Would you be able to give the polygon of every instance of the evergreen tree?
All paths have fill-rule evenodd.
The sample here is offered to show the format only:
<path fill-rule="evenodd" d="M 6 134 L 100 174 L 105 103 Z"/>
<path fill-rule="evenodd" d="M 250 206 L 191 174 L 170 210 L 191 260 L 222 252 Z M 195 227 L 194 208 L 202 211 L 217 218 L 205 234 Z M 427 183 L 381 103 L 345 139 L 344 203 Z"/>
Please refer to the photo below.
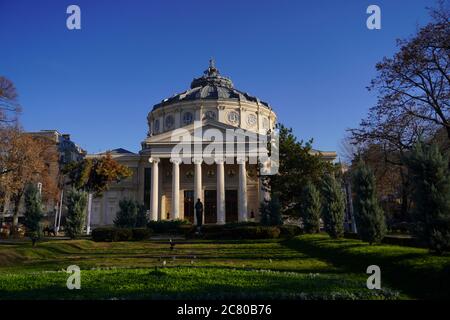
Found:
<path fill-rule="evenodd" d="M 338 238 L 343 237 L 344 231 L 345 205 L 344 195 L 340 184 L 332 174 L 326 174 L 322 182 L 322 214 L 325 226 L 326 232 L 333 238 Z"/>
<path fill-rule="evenodd" d="M 148 223 L 148 219 L 147 212 L 144 205 L 142 204 L 137 203 L 137 207 L 138 209 L 137 211 L 136 224 L 135 226 L 140 228 L 145 227 L 146 227 Z"/>
<path fill-rule="evenodd" d="M 117 214 L 116 218 L 114 221 L 114 226 L 122 228 L 147 227 L 148 219 L 146 211 L 145 206 L 134 200 L 128 199 L 124 199 L 119 202 L 120 211 Z"/>
<path fill-rule="evenodd" d="M 38 190 L 36 186 L 30 183 L 25 190 L 25 211 L 24 216 L 25 220 L 24 223 L 28 236 L 32 239 L 34 247 L 36 241 L 40 238 L 42 234 L 42 230 L 41 221 L 43 217 L 42 210 L 42 204 L 41 197 Z"/>
<path fill-rule="evenodd" d="M 304 229 L 306 233 L 318 233 L 320 230 L 320 219 L 322 207 L 321 203 L 320 194 L 316 187 L 309 181 L 304 187 L 302 191 L 302 197 L 300 205 L 300 210 L 303 220 Z"/>
<path fill-rule="evenodd" d="M 369 244 L 380 242 L 385 235 L 386 231 L 385 217 L 382 209 L 379 205 L 376 195 L 376 186 L 374 174 L 368 166 L 362 162 L 360 162 L 353 174 L 353 188 L 355 195 L 353 204 L 354 206 L 354 212 L 359 235 L 361 240 L 371 243 Z"/>
<path fill-rule="evenodd" d="M 277 194 L 272 194 L 272 198 L 268 201 L 266 200 L 261 204 L 260 208 L 260 212 L 261 218 L 260 220 L 261 224 L 266 225 L 280 225 L 284 222 L 282 222 L 281 209 L 280 203 Z"/>
<path fill-rule="evenodd" d="M 412 150 L 406 161 L 411 178 L 414 190 L 413 195 L 414 208 L 413 209 L 413 216 L 415 223 L 415 232 L 418 237 L 428 244 L 429 248 L 435 251 L 439 254 L 450 249 L 450 182 L 449 161 L 448 157 L 440 153 L 437 145 L 427 145 L 422 142 L 418 142 Z"/>
<path fill-rule="evenodd" d="M 74 189 L 70 189 L 67 195 L 67 207 L 68 209 L 66 223 L 66 229 L 67 235 L 73 239 L 81 235 L 86 221 L 87 194 L 86 192 Z"/>
<path fill-rule="evenodd" d="M 119 202 L 120 211 L 117 214 L 115 221 L 114 219 L 114 224 L 116 227 L 127 228 L 131 228 L 135 227 L 138 213 L 138 207 L 137 203 L 133 200 L 129 199 L 124 199 Z"/>

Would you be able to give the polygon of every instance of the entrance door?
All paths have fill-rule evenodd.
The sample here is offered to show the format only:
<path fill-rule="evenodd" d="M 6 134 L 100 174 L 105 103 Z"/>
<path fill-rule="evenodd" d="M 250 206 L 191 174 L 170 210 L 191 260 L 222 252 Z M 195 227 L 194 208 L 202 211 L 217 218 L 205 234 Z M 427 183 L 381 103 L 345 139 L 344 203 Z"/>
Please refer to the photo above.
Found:
<path fill-rule="evenodd" d="M 192 190 L 185 190 L 184 193 L 184 219 L 189 221 L 194 224 L 194 191 Z"/>
<path fill-rule="evenodd" d="M 204 219 L 205 223 L 216 223 L 217 221 L 216 194 L 216 190 L 205 190 L 204 193 Z"/>
<path fill-rule="evenodd" d="M 226 223 L 237 222 L 238 220 L 238 207 L 237 203 L 238 199 L 238 195 L 237 190 L 226 190 L 225 195 L 225 203 L 226 219 Z"/>

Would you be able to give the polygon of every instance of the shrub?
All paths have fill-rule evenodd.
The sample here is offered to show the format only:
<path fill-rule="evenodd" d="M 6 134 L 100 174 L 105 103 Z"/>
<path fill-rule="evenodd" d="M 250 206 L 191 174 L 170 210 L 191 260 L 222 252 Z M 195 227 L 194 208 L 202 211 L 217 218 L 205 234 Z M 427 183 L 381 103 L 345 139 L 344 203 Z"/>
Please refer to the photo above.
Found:
<path fill-rule="evenodd" d="M 243 226 L 231 227 L 224 225 L 226 226 L 208 226 L 209 228 L 202 229 L 203 237 L 206 239 L 234 239 L 269 239 L 278 238 L 280 234 L 280 228 L 273 226 Z"/>
<path fill-rule="evenodd" d="M 414 189 L 413 196 L 414 207 L 413 212 L 413 219 L 415 223 L 415 228 L 414 232 L 419 239 L 427 243 L 429 248 L 435 251 L 439 254 L 450 249 L 450 182 L 449 161 L 448 156 L 444 156 L 439 150 L 437 145 L 427 145 L 422 142 L 420 142 L 415 145 L 410 154 L 406 159 L 406 163 L 411 177 L 411 183 Z"/>
<path fill-rule="evenodd" d="M 280 225 L 282 224 L 281 207 L 280 205 L 278 196 L 274 193 L 271 198 L 270 201 L 265 200 L 265 201 L 261 203 L 260 208 L 261 223 L 262 225 L 271 226 Z"/>
<path fill-rule="evenodd" d="M 147 228 L 133 228 L 132 231 L 132 240 L 135 241 L 147 240 L 151 235 L 152 234 L 152 230 Z"/>
<path fill-rule="evenodd" d="M 381 242 L 386 233 L 386 226 L 384 214 L 382 209 L 379 205 L 376 195 L 376 188 L 374 175 L 370 168 L 361 161 L 357 166 L 353 174 L 353 189 L 355 193 L 354 202 L 353 201 L 356 222 L 358 233 L 363 241 L 369 242 L 369 244 Z"/>
<path fill-rule="evenodd" d="M 126 228 L 117 228 L 116 231 L 115 241 L 128 241 L 132 240 L 133 232 L 132 234 L 132 229 Z"/>
<path fill-rule="evenodd" d="M 133 240 L 133 235 L 134 233 L 132 229 L 121 228 L 109 227 L 103 227 L 101 228 L 97 228 L 92 231 L 92 237 L 93 241 L 102 242 L 128 241 Z"/>
<path fill-rule="evenodd" d="M 295 225 L 282 225 L 278 227 L 280 231 L 280 237 L 287 238 L 292 238 L 302 233 L 302 229 L 299 226 Z"/>
<path fill-rule="evenodd" d="M 128 199 L 124 199 L 119 202 L 120 211 L 117 214 L 115 221 L 114 219 L 114 224 L 116 227 L 123 228 L 145 227 L 147 225 L 148 221 L 145 208 L 142 204 L 134 200 Z"/>
<path fill-rule="evenodd" d="M 322 208 L 321 204 L 320 193 L 312 183 L 308 182 L 305 186 L 302 191 L 302 196 L 300 206 L 300 212 L 302 217 L 304 228 L 306 233 L 318 233 L 320 230 L 320 217 Z"/>
<path fill-rule="evenodd" d="M 185 230 L 192 227 L 192 225 L 189 221 L 177 219 L 178 220 L 169 220 L 151 221 L 147 223 L 147 227 L 151 229 L 156 233 L 184 233 Z"/>
<path fill-rule="evenodd" d="M 87 202 L 87 192 L 81 191 L 75 189 L 71 189 L 68 193 L 67 198 L 67 209 L 68 209 L 65 228 L 66 232 L 70 238 L 74 239 L 82 234 L 86 219 L 86 213 L 85 213 Z"/>
<path fill-rule="evenodd" d="M 341 186 L 336 179 L 333 174 L 329 174 L 324 177 L 322 184 L 322 213 L 324 221 L 325 227 L 326 232 L 333 238 L 338 238 L 343 237 L 344 233 L 345 204 L 343 192 Z"/>
<path fill-rule="evenodd" d="M 109 242 L 116 241 L 116 228 L 108 227 L 103 227 L 101 228 L 97 228 L 93 230 L 92 231 L 91 235 L 93 240 L 97 242 Z"/>

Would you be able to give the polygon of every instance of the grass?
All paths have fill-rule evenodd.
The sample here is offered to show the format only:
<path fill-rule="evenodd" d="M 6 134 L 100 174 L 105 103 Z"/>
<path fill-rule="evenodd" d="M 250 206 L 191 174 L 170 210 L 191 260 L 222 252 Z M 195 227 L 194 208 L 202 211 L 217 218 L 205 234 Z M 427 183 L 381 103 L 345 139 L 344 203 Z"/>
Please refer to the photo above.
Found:
<path fill-rule="evenodd" d="M 435 298 L 448 297 L 448 290 L 444 286 L 448 280 L 450 258 L 433 256 L 423 249 L 384 245 L 380 246 L 370 246 L 357 240 L 332 240 L 324 235 L 306 235 L 289 240 L 233 241 L 203 241 L 179 242 L 172 252 L 166 242 L 150 241 L 136 242 L 100 243 L 87 240 L 41 242 L 33 249 L 29 243 L 0 244 L 0 299 L 201 299 L 245 298 L 280 299 L 374 299 Z M 383 290 L 367 290 L 366 285 L 366 269 L 371 263 L 381 266 Z M 68 290 L 65 285 L 69 275 L 63 271 L 74 263 L 81 268 L 81 290 Z"/>

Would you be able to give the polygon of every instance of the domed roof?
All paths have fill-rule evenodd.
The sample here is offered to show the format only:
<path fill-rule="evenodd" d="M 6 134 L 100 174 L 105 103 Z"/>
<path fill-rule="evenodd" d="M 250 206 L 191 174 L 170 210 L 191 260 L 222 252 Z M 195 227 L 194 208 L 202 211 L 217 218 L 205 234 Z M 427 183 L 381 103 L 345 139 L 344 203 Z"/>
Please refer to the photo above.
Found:
<path fill-rule="evenodd" d="M 210 59 L 210 63 L 208 69 L 204 71 L 204 75 L 198 78 L 196 78 L 192 81 L 190 89 L 181 93 L 175 95 L 169 98 L 165 99 L 160 103 L 155 105 L 154 109 L 167 105 L 183 101 L 190 101 L 204 99 L 230 99 L 244 101 L 258 102 L 268 107 L 269 107 L 268 103 L 259 100 L 257 97 L 251 96 L 234 88 L 232 81 L 228 78 L 220 75 L 219 71 L 215 66 L 214 61 Z"/>

